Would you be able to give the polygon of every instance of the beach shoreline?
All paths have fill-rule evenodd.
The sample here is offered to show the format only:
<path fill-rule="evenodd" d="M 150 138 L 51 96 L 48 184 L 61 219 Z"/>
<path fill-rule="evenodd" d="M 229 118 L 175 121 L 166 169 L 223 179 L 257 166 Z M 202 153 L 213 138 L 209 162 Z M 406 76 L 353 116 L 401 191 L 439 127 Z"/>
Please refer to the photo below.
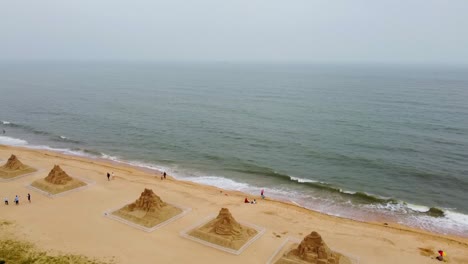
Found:
<path fill-rule="evenodd" d="M 115 256 L 118 262 L 124 263 L 131 259 L 139 259 L 139 263 L 150 263 L 150 253 L 142 253 L 143 248 L 150 247 L 151 242 L 168 241 L 156 251 L 169 250 L 167 254 L 159 254 L 162 260 L 176 259 L 181 262 L 191 259 L 200 259 L 200 263 L 216 263 L 216 257 L 224 254 L 181 238 L 177 232 L 225 206 L 233 208 L 233 214 L 244 221 L 251 221 L 267 229 L 265 235 L 253 244 L 240 257 L 225 256 L 226 263 L 244 262 L 249 263 L 265 263 L 285 237 L 301 238 L 312 231 L 319 231 L 330 246 L 352 255 L 358 255 L 361 263 L 392 263 L 388 258 L 397 255 L 407 258 L 409 263 L 427 263 L 428 256 L 422 256 L 419 252 L 419 248 L 430 248 L 434 251 L 443 247 L 452 257 L 452 263 L 461 263 L 468 260 L 468 238 L 460 236 L 439 234 L 391 222 L 366 222 L 329 215 L 314 211 L 288 201 L 283 201 L 268 198 L 262 201 L 260 195 L 254 196 L 237 191 L 228 190 L 183 180 L 168 176 L 166 180 L 160 180 L 162 172 L 157 170 L 105 159 L 68 155 L 51 151 L 0 145 L 0 160 L 7 160 L 10 154 L 16 154 L 24 163 L 36 168 L 38 173 L 12 181 L 0 183 L 0 196 L 9 195 L 11 202 L 15 192 L 20 193 L 23 201 L 17 210 L 12 211 L 10 206 L 0 206 L 1 219 L 17 222 L 19 237 L 25 238 L 42 247 L 98 257 Z M 122 224 L 110 222 L 101 214 L 107 209 L 117 206 L 124 201 L 135 199 L 145 186 L 152 188 L 164 199 L 191 207 L 193 211 L 165 228 L 146 235 Z M 56 162 L 74 175 L 92 180 L 97 183 L 87 189 L 51 199 L 24 187 L 34 180 L 44 177 Z M 77 230 L 68 230 L 66 223 L 57 224 L 55 232 L 51 221 L 57 217 L 57 212 L 52 208 L 62 209 L 68 216 L 64 218 L 78 220 Z M 130 246 L 120 252 L 113 239 L 120 237 L 121 233 L 127 234 Z M 195 251 L 182 256 L 177 255 L 177 247 L 180 243 Z M 258 201 L 256 205 L 244 204 L 243 199 L 247 196 Z M 27 191 L 33 195 L 33 201 L 30 205 L 24 202 Z M 115 172 L 115 178 L 108 183 L 105 172 Z M 83 242 L 91 238 L 98 241 L 90 244 Z M 210 254 L 203 262 L 202 253 Z M 64 237 L 73 237 L 69 241 Z M 36 220 L 37 214 L 42 216 Z M 138 247 L 133 246 L 132 240 Z"/>

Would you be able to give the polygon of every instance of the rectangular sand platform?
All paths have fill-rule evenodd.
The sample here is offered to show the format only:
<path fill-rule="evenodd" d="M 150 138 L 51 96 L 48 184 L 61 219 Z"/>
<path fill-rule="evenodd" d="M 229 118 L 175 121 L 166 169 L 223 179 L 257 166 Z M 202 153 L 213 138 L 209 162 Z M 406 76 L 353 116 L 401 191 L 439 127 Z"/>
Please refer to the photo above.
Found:
<path fill-rule="evenodd" d="M 111 209 L 104 212 L 104 216 L 128 225 L 134 228 L 136 228 L 146 232 L 152 232 L 184 216 L 191 211 L 191 208 L 185 207 L 167 202 L 165 203 L 182 211 L 178 214 L 166 220 L 155 225 L 156 226 L 148 227 L 143 225 L 122 217 L 115 213 L 117 212 L 122 208 L 133 202 L 134 201 L 129 201 L 129 202 L 125 204 L 125 205 L 118 208 Z"/>
<path fill-rule="evenodd" d="M 37 180 L 30 184 L 26 186 L 28 188 L 38 192 L 48 197 L 52 198 L 64 195 L 73 192 L 80 191 L 87 188 L 91 185 L 95 183 L 95 182 L 88 179 L 77 177 L 73 177 L 76 181 L 64 186 L 62 189 L 54 190 L 48 188 L 53 188 L 52 184 L 48 183 L 43 179 Z M 80 184 L 76 184 L 79 180 Z"/>
<path fill-rule="evenodd" d="M 0 168 L 0 182 L 5 182 L 17 180 L 17 179 L 33 175 L 37 173 L 42 171 L 43 170 L 40 171 L 33 168 L 29 168 L 32 170 L 25 170 L 12 173 L 5 172 L 5 174 L 1 173 L 5 171 L 2 171 Z"/>
<path fill-rule="evenodd" d="M 301 240 L 297 238 L 287 237 L 283 242 L 278 248 L 272 255 L 270 258 L 266 263 L 267 264 L 273 264 L 277 261 L 286 253 L 298 245 L 301 241 Z M 348 258 L 351 262 L 351 264 L 358 264 L 360 263 L 359 258 L 343 252 L 335 250 L 336 249 L 331 248 L 331 250 L 344 256 Z"/>
<path fill-rule="evenodd" d="M 214 220 L 218 215 L 212 215 L 198 223 L 180 232 L 180 235 L 183 237 L 202 244 L 220 250 L 236 255 L 239 255 L 256 240 L 262 236 L 265 233 L 266 229 L 262 227 L 249 223 L 238 221 L 242 226 L 248 227 L 253 229 L 257 231 L 257 234 L 251 238 L 247 241 L 245 243 L 240 249 L 236 250 L 228 247 L 224 247 L 220 245 L 212 243 L 190 235 L 192 231 L 205 225 Z"/>

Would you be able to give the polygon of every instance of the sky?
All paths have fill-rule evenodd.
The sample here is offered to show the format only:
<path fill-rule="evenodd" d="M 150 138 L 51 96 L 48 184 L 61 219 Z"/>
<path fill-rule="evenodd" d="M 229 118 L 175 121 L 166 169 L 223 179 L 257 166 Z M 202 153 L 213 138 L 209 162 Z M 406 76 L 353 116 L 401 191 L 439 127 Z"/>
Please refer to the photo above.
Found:
<path fill-rule="evenodd" d="M 44 0 L 36 1 L 0 0 L 0 61 L 74 61 L 127 61 L 266 62 L 341 63 L 468 64 L 468 0 L 463 0 L 293 0 L 150 0 L 146 1 L 96 0 Z"/>

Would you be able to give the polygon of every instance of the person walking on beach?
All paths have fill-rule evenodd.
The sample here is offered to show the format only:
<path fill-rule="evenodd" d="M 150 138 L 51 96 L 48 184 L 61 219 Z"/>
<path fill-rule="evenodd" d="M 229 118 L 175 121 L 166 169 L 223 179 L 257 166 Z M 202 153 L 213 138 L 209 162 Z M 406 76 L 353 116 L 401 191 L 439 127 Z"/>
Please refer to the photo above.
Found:
<path fill-rule="evenodd" d="M 6 198 L 5 196 L 4 201 L 5 205 L 8 205 L 9 203 L 7 196 Z"/>
<path fill-rule="evenodd" d="M 114 172 L 112 172 L 111 175 L 112 176 L 111 179 L 114 180 Z"/>
<path fill-rule="evenodd" d="M 29 192 L 27 195 L 28 202 L 31 203 L 31 196 Z"/>
<path fill-rule="evenodd" d="M 163 178 L 166 179 L 166 172 L 163 173 Z"/>
<path fill-rule="evenodd" d="M 108 171 L 107 174 L 108 181 L 110 181 L 110 173 Z"/>
<path fill-rule="evenodd" d="M 18 195 L 16 195 L 14 201 L 16 205 L 19 205 L 19 199 Z"/>
<path fill-rule="evenodd" d="M 261 190 L 261 196 L 263 200 L 265 198 L 264 193 L 264 189 Z"/>

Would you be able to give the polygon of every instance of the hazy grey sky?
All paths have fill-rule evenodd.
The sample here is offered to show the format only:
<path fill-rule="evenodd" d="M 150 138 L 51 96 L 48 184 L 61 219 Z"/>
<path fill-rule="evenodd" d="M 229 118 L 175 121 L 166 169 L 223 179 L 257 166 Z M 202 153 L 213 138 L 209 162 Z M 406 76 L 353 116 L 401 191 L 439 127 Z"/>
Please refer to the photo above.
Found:
<path fill-rule="evenodd" d="M 11 0 L 0 0 L 0 61 L 11 60 L 134 60 L 157 61 L 289 61 L 312 62 L 341 62 L 434 63 L 457 63 L 468 64 L 468 0 L 322 0 L 165 0 L 132 1 L 108 0 L 35 0 L 31 1 Z"/>

